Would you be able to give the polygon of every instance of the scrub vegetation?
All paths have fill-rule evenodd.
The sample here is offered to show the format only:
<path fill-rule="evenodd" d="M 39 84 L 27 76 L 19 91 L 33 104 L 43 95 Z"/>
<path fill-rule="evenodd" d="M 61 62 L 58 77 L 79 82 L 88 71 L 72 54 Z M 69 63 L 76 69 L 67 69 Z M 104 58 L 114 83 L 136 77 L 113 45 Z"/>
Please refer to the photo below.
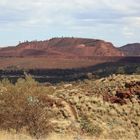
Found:
<path fill-rule="evenodd" d="M 37 82 L 30 76 L 26 75 L 25 79 L 20 78 L 15 84 L 11 83 L 9 80 L 5 79 L 0 82 L 0 129 L 1 131 L 0 138 L 5 139 L 4 134 L 10 135 L 11 134 L 18 135 L 15 139 L 21 140 L 25 137 L 32 139 L 51 139 L 52 133 L 54 136 L 61 135 L 69 136 L 69 139 L 73 140 L 94 139 L 131 139 L 135 140 L 140 139 L 140 75 L 118 75 L 112 75 L 108 77 L 95 80 L 96 79 L 87 79 L 83 81 L 73 82 L 62 82 L 57 84 L 53 84 L 47 83 L 41 84 Z"/>

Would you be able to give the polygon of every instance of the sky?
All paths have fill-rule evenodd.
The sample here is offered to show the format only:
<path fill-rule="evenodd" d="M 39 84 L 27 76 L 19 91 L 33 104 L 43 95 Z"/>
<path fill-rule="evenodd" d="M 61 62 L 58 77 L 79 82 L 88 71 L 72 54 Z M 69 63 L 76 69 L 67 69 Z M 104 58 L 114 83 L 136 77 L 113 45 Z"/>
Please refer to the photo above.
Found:
<path fill-rule="evenodd" d="M 0 0 L 0 47 L 15 45 L 19 43 L 19 41 L 32 40 L 45 40 L 49 39 L 53 37 L 79 37 L 88 38 L 101 39 L 107 41 L 112 42 L 116 47 L 124 45 L 129 43 L 140 42 L 140 0 Z"/>

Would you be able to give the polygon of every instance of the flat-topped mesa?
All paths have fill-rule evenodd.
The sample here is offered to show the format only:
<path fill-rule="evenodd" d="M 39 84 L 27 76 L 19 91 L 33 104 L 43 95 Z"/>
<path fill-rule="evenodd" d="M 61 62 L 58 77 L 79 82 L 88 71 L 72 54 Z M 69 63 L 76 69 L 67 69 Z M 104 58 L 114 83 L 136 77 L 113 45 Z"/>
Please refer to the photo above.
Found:
<path fill-rule="evenodd" d="M 62 52 L 69 52 L 69 53 L 81 56 L 123 56 L 123 53 L 113 46 L 113 44 L 102 40 L 94 39 L 77 38 L 57 38 L 59 39 L 54 39 L 50 41 L 51 43 L 51 45 L 50 46 L 56 50 L 58 50 Z"/>
<path fill-rule="evenodd" d="M 61 56 L 65 57 L 72 56 L 74 57 L 83 56 L 124 56 L 123 52 L 113 46 L 113 44 L 105 41 L 96 39 L 78 38 L 72 38 L 74 37 L 68 38 L 53 38 L 49 40 L 41 41 L 35 41 L 29 42 L 27 41 L 23 43 L 21 43 L 14 47 L 1 49 L 0 52 L 0 56 L 24 56 L 48 56 L 50 57 L 56 55 L 57 57 L 61 57 Z"/>

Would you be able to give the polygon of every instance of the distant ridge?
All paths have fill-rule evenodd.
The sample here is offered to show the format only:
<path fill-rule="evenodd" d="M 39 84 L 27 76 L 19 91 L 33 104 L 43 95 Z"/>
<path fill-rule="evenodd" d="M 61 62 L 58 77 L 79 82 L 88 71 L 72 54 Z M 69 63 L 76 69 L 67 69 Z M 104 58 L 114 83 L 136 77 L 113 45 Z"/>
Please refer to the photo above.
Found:
<path fill-rule="evenodd" d="M 120 49 L 125 55 L 126 56 L 140 56 L 140 43 L 131 43 L 133 44 L 128 44 L 124 46 L 120 47 Z"/>

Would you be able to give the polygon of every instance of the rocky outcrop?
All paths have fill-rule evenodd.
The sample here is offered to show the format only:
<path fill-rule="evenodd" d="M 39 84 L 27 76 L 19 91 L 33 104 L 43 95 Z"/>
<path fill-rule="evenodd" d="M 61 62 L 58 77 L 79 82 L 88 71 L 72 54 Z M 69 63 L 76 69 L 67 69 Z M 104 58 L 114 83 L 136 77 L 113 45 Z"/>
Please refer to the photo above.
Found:
<path fill-rule="evenodd" d="M 125 89 L 123 89 L 117 90 L 115 96 L 109 95 L 110 94 L 105 94 L 103 97 L 104 100 L 112 103 L 116 103 L 121 104 L 121 105 L 126 104 L 128 99 L 132 102 L 132 98 L 134 98 L 140 102 L 139 99 L 140 101 L 140 81 L 132 81 L 134 82 L 126 83 L 125 84 Z"/>

